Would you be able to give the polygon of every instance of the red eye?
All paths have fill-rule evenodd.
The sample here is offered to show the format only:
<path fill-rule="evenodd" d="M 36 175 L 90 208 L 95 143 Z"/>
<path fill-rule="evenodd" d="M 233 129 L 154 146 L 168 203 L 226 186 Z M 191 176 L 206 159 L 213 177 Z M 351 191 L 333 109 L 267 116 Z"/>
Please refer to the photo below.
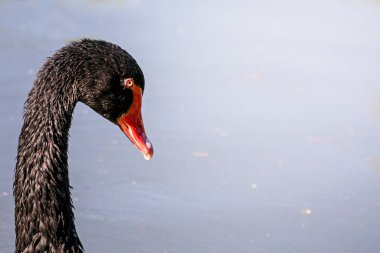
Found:
<path fill-rule="evenodd" d="M 134 81 L 133 78 L 128 78 L 124 80 L 124 86 L 128 88 L 132 87 L 134 85 Z"/>

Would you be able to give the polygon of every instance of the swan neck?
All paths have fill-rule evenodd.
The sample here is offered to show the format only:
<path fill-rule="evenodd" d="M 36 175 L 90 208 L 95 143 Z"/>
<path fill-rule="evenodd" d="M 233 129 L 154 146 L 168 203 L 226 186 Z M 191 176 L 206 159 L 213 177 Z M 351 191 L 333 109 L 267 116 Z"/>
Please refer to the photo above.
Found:
<path fill-rule="evenodd" d="M 68 137 L 73 111 L 77 101 L 74 85 L 60 86 L 59 82 L 51 82 L 52 77 L 40 73 L 35 82 L 24 107 L 24 123 L 20 134 L 14 184 L 16 241 L 16 252 L 82 252 L 82 247 L 75 229 L 68 173 L 67 153 L 68 147 Z"/>

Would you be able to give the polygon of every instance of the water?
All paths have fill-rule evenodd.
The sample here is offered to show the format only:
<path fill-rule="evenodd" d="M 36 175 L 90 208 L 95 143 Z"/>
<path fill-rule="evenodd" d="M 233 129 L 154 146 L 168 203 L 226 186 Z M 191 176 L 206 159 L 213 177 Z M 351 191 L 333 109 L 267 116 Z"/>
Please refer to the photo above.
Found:
<path fill-rule="evenodd" d="M 155 156 L 148 163 L 118 129 L 82 104 L 77 105 L 71 130 L 69 161 L 77 230 L 87 252 L 199 252 L 335 252 L 380 252 L 380 246 L 380 75 L 380 5 L 378 1 L 323 0 L 315 1 L 135 1 L 0 1 L 0 114 L 1 118 L 0 147 L 0 252 L 13 252 L 14 244 L 12 185 L 18 135 L 22 120 L 22 107 L 37 70 L 48 56 L 71 40 L 84 37 L 99 38 L 119 44 L 134 56 L 144 71 L 146 80 L 143 108 L 146 131 L 155 148 Z"/>

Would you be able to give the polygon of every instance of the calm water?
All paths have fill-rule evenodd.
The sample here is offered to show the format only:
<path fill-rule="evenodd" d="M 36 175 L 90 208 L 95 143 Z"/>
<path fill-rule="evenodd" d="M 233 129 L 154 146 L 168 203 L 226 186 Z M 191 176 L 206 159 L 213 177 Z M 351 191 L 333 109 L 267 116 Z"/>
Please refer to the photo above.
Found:
<path fill-rule="evenodd" d="M 84 37 L 99 38 L 119 44 L 134 56 L 144 70 L 146 82 L 143 111 L 146 130 L 155 147 L 155 158 L 146 162 L 120 130 L 82 104 L 76 108 L 71 132 L 69 162 L 77 229 L 87 252 L 193 253 L 246 252 L 303 252 L 340 253 L 357 252 L 376 253 L 380 251 L 380 2 L 375 0 L 206 1 L 95 1 L 0 1 L 0 233 L 0 252 L 13 252 L 14 238 L 12 185 L 17 143 L 22 121 L 22 107 L 36 72 L 46 58 L 69 41 Z"/>

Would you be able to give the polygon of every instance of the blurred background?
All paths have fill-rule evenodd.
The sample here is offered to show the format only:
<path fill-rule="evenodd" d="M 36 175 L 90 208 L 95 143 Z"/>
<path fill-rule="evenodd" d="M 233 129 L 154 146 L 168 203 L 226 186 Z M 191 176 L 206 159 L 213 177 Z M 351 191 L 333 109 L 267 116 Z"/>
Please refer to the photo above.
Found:
<path fill-rule="evenodd" d="M 0 6 L 0 252 L 14 252 L 14 239 L 12 186 L 18 137 L 22 124 L 22 107 L 38 70 L 49 55 L 70 41 L 86 37 L 106 40 L 119 45 L 132 54 L 144 71 L 146 83 L 143 105 L 143 114 L 147 133 L 155 148 L 155 155 L 151 161 L 146 161 L 119 129 L 81 103 L 77 105 L 70 134 L 69 167 L 77 230 L 86 252 L 160 252 L 164 253 L 271 252 L 357 252 L 376 253 L 380 251 L 380 2 L 375 0 L 249 0 L 155 1 L 151 0 L 107 1 L 3 1 Z"/>

